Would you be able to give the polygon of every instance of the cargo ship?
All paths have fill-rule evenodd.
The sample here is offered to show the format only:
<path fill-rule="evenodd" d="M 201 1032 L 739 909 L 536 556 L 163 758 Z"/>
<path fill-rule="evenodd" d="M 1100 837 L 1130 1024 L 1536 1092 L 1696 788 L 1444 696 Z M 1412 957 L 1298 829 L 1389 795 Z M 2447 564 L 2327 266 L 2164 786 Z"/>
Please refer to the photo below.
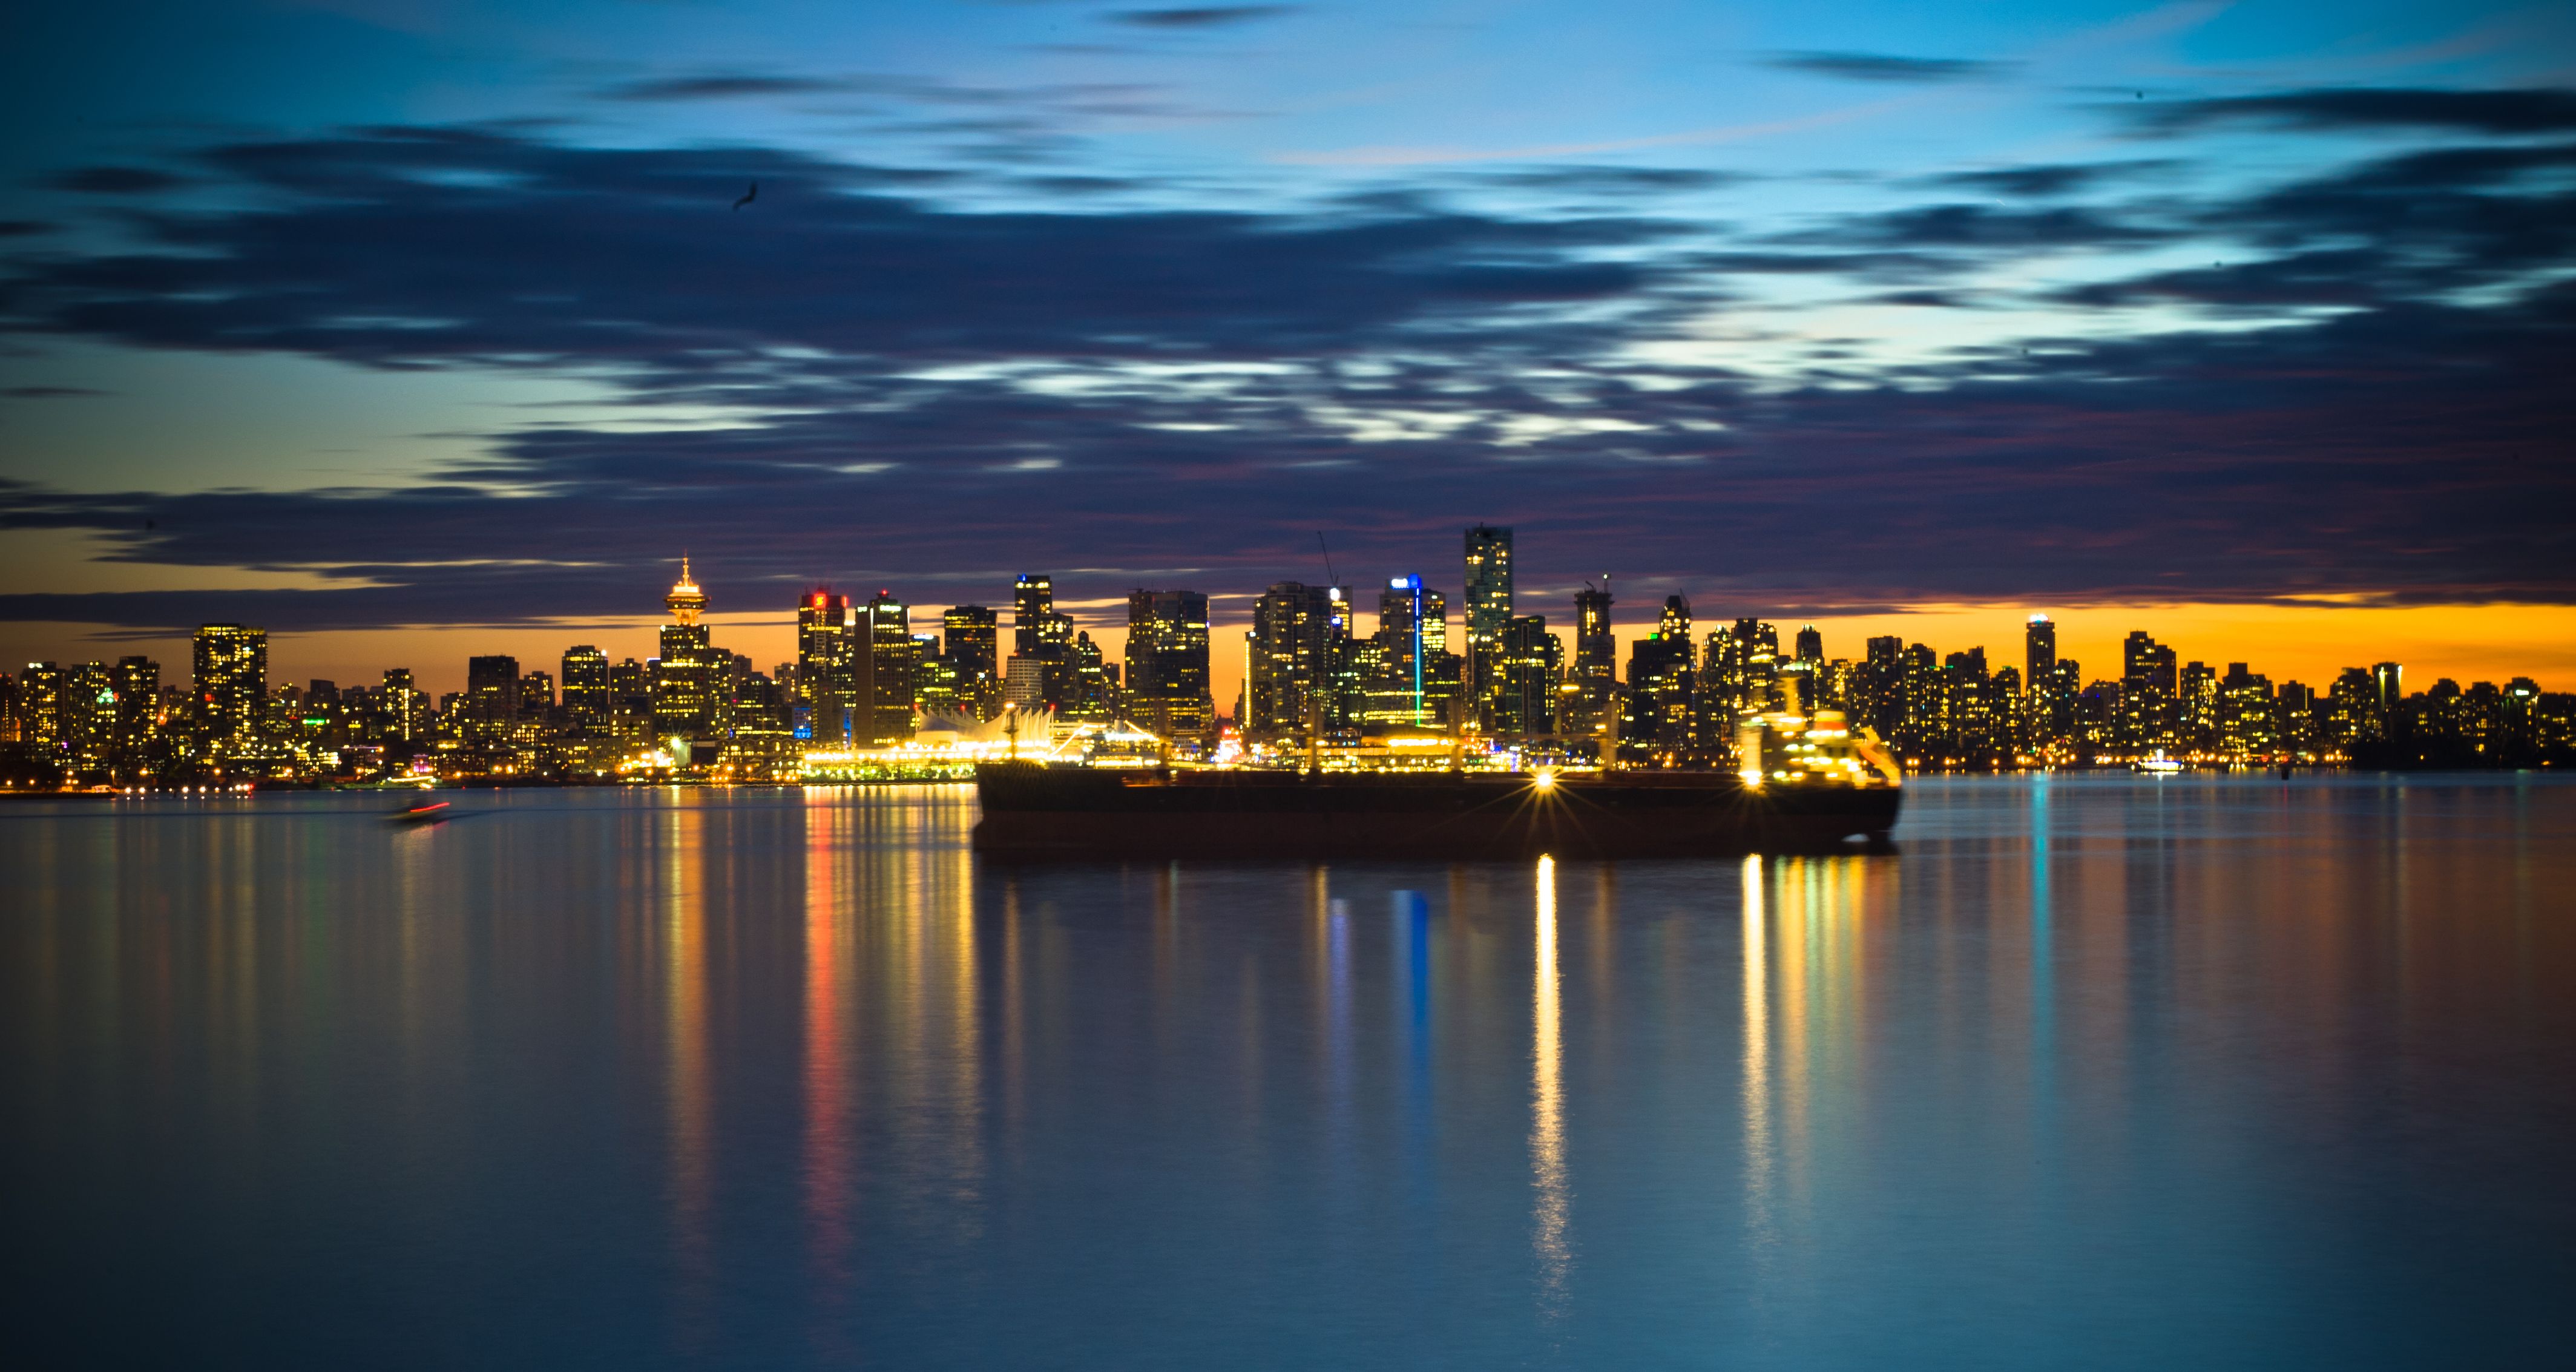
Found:
<path fill-rule="evenodd" d="M 1510 858 L 1550 855 L 1563 859 L 1721 856 L 1760 851 L 1828 851 L 1854 844 L 1885 845 L 1898 816 L 1902 792 L 1894 766 L 1867 745 L 1801 720 L 1747 738 L 1742 756 L 1758 760 L 1737 772 L 1679 770 L 1525 771 L 1454 770 L 1433 772 L 1081 767 L 1022 762 L 987 762 L 976 769 L 982 816 L 972 835 L 975 849 L 996 856 L 1032 859 L 1217 857 Z"/>

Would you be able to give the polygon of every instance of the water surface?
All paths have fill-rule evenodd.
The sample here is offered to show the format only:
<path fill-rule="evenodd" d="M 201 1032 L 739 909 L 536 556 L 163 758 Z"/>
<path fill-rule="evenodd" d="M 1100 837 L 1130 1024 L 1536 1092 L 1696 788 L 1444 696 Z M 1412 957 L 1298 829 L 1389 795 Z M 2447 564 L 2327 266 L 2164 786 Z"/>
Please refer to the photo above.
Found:
<path fill-rule="evenodd" d="M 2514 778 L 1934 781 L 1912 787 L 1897 854 L 1712 862 L 994 867 L 967 852 L 971 790 L 536 792 L 461 797 L 458 823 L 389 830 L 382 800 L 342 796 L 0 806 L 0 1087 L 10 1310 L 41 1363 L 85 1366 L 1976 1367 L 2507 1366 L 2558 1362 L 2576 1239 L 2576 786 Z"/>

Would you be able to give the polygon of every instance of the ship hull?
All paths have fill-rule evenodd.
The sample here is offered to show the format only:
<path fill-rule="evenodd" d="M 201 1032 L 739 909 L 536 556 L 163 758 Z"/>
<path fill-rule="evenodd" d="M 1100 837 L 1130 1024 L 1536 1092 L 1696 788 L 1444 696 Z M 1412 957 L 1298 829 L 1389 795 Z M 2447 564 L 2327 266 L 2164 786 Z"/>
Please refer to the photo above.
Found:
<path fill-rule="evenodd" d="M 1704 857 L 1760 852 L 1830 851 L 1856 843 L 1885 844 L 1898 815 L 1901 792 L 1894 788 L 1748 788 L 1724 773 L 1645 773 L 1569 776 L 1541 786 L 1528 774 L 1331 774 L 1320 777 L 1263 771 L 1141 773 L 999 764 L 978 769 L 982 817 L 972 834 L 975 849 L 998 856 L 1038 859 L 1214 857 L 1515 858 L 1545 854 L 1561 858 Z"/>

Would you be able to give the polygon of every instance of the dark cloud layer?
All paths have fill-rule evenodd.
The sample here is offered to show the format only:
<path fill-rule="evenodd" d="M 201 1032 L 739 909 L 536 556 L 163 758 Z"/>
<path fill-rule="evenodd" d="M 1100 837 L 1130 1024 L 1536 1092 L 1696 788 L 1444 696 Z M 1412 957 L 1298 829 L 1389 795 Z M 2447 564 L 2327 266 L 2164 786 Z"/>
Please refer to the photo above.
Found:
<path fill-rule="evenodd" d="M 1922 84 L 1955 82 L 1991 78 L 2010 70 L 2012 64 L 1998 61 L 1948 58 L 1927 58 L 1867 53 L 1806 51 L 1775 53 L 1763 59 L 1766 66 L 1810 74 L 1863 82 Z"/>
<path fill-rule="evenodd" d="M 1293 12 L 1295 6 L 1263 4 L 1249 5 L 1150 8 L 1114 12 L 1110 17 L 1115 22 L 1131 26 L 1169 30 L 1229 27 L 1281 16 Z"/>
<path fill-rule="evenodd" d="M 234 616 L 295 628 L 647 612 L 668 551 L 696 553 L 726 608 L 772 607 L 811 577 L 889 583 L 924 603 L 998 595 L 1007 569 L 1055 569 L 1078 594 L 1123 590 L 1124 568 L 1183 568 L 1204 590 L 1243 591 L 1308 568 L 1317 527 L 1346 565 L 1453 578 L 1458 525 L 1481 518 L 1517 524 L 1532 577 L 1599 570 L 1689 578 L 1709 605 L 1870 605 L 1948 599 L 2264 598 L 2363 591 L 2401 599 L 2576 598 L 2576 469 L 2562 392 L 2576 356 L 2576 208 L 2564 187 L 2576 145 L 2497 142 L 2369 160 L 2220 200 L 2044 204 L 2095 181 L 2080 167 L 1984 184 L 2011 200 L 1844 214 L 1763 243 L 1632 215 L 1518 217 L 1393 195 L 1291 212 L 961 213 L 903 174 L 759 149 L 600 150 L 484 130 L 398 128 L 211 148 L 195 164 L 229 208 L 123 216 L 141 247 L 20 252 L 0 274 L 0 317 L 15 329 L 159 348 L 294 352 L 367 366 L 544 368 L 602 379 L 641 407 L 707 407 L 667 426 L 526 422 L 427 485 L 387 490 L 88 494 L 0 482 L 0 527 L 95 530 L 138 561 L 317 569 L 331 590 L 0 596 L 0 615 L 163 627 Z M 1624 350 L 1780 280 L 1916 308 L 2189 309 L 2267 327 L 2111 329 L 1905 365 L 1866 362 L 1850 340 L 1819 339 L 1814 356 L 1850 368 L 1795 388 L 1711 363 L 1640 370 Z M 1988 282 L 2030 254 L 2184 241 L 2222 240 L 2223 262 L 2108 280 L 2037 303 Z M 1561 168 L 1522 183 L 1616 193 L 1623 169 Z M 746 179 L 762 183 L 756 206 L 727 209 Z"/>
<path fill-rule="evenodd" d="M 2117 107 L 2152 131 L 2172 133 L 2230 124 L 2282 127 L 2315 131 L 2409 128 L 2493 135 L 2536 135 L 2576 131 L 2576 92 L 2552 89 L 2465 91 L 2415 88 L 2323 88 L 2254 96 L 2197 100 Z"/>

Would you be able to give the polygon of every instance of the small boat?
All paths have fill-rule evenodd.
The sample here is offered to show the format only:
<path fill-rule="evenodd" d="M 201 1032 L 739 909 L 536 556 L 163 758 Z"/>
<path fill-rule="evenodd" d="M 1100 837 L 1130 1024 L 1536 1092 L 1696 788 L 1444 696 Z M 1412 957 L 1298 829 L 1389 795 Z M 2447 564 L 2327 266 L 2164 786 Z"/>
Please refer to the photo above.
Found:
<path fill-rule="evenodd" d="M 394 812 L 388 816 L 388 822 L 401 827 L 415 827 L 436 825 L 456 816 L 448 801 L 437 801 L 414 806 L 404 810 Z"/>
<path fill-rule="evenodd" d="M 2134 764 L 2137 771 L 2160 776 L 2177 774 L 2185 768 L 2181 761 L 2168 757 L 2159 750 Z"/>

